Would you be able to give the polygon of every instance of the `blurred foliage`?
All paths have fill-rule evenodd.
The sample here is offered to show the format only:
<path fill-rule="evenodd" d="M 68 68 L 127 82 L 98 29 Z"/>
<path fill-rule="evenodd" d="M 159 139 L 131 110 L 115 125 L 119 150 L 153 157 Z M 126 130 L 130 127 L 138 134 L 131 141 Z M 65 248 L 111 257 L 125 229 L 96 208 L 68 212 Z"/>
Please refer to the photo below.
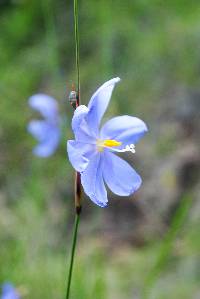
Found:
<path fill-rule="evenodd" d="M 65 138 L 53 158 L 43 160 L 32 156 L 31 151 L 36 142 L 27 134 L 26 125 L 34 115 L 27 105 L 27 100 L 30 95 L 41 91 L 54 96 L 60 102 L 60 111 L 67 114 L 65 136 L 71 137 L 70 122 L 72 112 L 67 102 L 67 95 L 76 79 L 74 58 L 75 54 L 73 31 L 73 1 L 33 0 L 2 0 L 0 4 L 0 78 L 0 94 L 1 98 L 0 113 L 0 165 L 0 282 L 11 281 L 17 286 L 25 288 L 24 298 L 63 298 L 66 281 L 67 270 L 66 266 L 71 233 L 73 209 L 73 171 L 66 158 Z M 161 161 L 172 155 L 182 143 L 175 126 L 170 127 L 171 120 L 184 105 L 185 91 L 200 89 L 200 5 L 198 1 L 174 0 L 136 0 L 119 1 L 103 0 L 95 1 L 80 1 L 81 97 L 86 105 L 95 88 L 110 78 L 118 76 L 123 79 L 114 92 L 110 107 L 106 117 L 116 114 L 133 114 L 145 120 L 150 128 L 150 132 L 137 152 L 139 171 L 141 162 L 142 175 L 147 178 L 151 177 L 151 172 L 143 160 L 148 159 L 160 168 Z M 158 299 L 179 299 L 198 298 L 200 292 L 197 281 L 199 273 L 197 258 L 200 246 L 198 236 L 199 222 L 192 208 L 186 210 L 186 214 L 178 231 L 172 226 L 170 248 L 167 252 L 165 266 L 155 270 L 156 265 L 163 247 L 162 238 L 145 238 L 149 241 L 140 247 L 121 240 L 119 244 L 109 242 L 103 232 L 99 229 L 104 221 L 104 211 L 85 202 L 85 215 L 82 224 L 72 287 L 72 298 L 86 299 L 103 299 L 138 298 L 147 284 L 147 298 Z M 183 97 L 177 102 L 173 100 L 177 90 L 183 90 Z M 200 209 L 195 200 L 196 196 L 192 191 L 189 199 L 194 201 L 194 206 Z M 175 216 L 178 222 L 182 214 L 177 212 Z"/>

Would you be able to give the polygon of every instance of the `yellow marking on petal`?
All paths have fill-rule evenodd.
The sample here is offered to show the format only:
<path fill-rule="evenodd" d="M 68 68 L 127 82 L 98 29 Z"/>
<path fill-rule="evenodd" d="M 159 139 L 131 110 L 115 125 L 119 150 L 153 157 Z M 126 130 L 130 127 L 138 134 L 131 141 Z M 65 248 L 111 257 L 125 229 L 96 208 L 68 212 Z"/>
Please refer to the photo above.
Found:
<path fill-rule="evenodd" d="M 119 142 L 115 140 L 104 140 L 98 139 L 96 142 L 97 146 L 97 150 L 100 152 L 103 152 L 104 148 L 109 147 L 116 147 L 121 145 L 122 143 L 123 142 Z"/>
<path fill-rule="evenodd" d="M 107 147 L 112 147 L 119 146 L 123 143 L 121 142 L 119 142 L 115 140 L 104 140 L 103 143 L 103 145 Z"/>

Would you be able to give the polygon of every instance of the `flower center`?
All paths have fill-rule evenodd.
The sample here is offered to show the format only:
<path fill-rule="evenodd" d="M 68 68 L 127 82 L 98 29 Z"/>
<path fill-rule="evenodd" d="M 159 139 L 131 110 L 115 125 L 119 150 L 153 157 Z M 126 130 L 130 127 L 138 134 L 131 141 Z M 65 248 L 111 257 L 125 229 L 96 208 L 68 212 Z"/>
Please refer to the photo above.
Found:
<path fill-rule="evenodd" d="M 99 139 L 96 141 L 97 149 L 99 152 L 103 152 L 104 148 L 110 148 L 111 151 L 120 152 L 130 152 L 135 153 L 135 146 L 134 144 L 126 145 L 124 148 L 120 149 L 115 148 L 122 145 L 122 142 L 121 142 L 114 140 L 112 140 L 108 139 L 104 140 Z"/>
<path fill-rule="evenodd" d="M 123 143 L 121 142 L 119 142 L 115 140 L 111 140 L 107 139 L 109 140 L 104 140 L 103 143 L 103 145 L 107 147 L 112 147 L 119 146 Z"/>
<path fill-rule="evenodd" d="M 123 143 L 121 142 L 119 142 L 115 140 L 105 139 L 107 140 L 102 140 L 98 139 L 96 145 L 97 143 L 97 147 L 98 151 L 102 152 L 106 146 L 107 147 L 111 148 L 114 147 L 119 146 Z"/>

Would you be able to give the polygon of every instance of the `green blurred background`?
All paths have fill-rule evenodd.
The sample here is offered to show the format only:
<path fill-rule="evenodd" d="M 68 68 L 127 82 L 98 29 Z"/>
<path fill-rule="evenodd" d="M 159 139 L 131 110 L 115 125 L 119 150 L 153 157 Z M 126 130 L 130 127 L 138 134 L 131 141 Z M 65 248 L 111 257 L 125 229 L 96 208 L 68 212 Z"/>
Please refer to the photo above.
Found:
<path fill-rule="evenodd" d="M 130 198 L 121 198 L 109 193 L 109 208 L 103 209 L 93 205 L 85 196 L 83 203 L 83 208 L 71 295 L 71 299 L 192 299 L 200 298 L 199 280 L 200 276 L 200 262 L 199 219 L 200 205 L 198 200 L 200 163 L 198 138 L 200 130 L 199 120 L 200 100 L 200 2 L 181 0 L 114 0 L 87 1 L 79 1 L 81 91 L 82 103 L 86 104 L 97 87 L 112 77 L 119 76 L 123 80 L 116 87 L 105 119 L 122 114 L 134 115 L 141 118 L 148 124 L 149 132 L 137 146 L 135 155 L 126 155 L 126 159 L 136 168 L 143 178 L 143 184 L 139 192 Z M 64 298 L 74 211 L 73 202 L 73 180 L 74 172 L 66 157 L 66 140 L 72 137 L 70 126 L 72 111 L 67 99 L 72 83 L 76 81 L 73 18 L 73 1 L 33 0 L 0 0 L 0 193 L 0 283 L 10 281 L 21 290 L 24 299 Z M 59 102 L 61 111 L 65 116 L 65 138 L 54 156 L 46 160 L 32 156 L 32 147 L 37 143 L 26 131 L 27 122 L 36 116 L 26 104 L 29 96 L 40 91 L 55 97 Z"/>

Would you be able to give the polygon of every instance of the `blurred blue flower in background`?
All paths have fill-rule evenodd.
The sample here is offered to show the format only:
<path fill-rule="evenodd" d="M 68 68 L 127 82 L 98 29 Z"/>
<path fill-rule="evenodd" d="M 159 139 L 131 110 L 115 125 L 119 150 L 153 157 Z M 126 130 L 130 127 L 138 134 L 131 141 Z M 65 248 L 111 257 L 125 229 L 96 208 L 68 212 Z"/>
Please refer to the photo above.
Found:
<path fill-rule="evenodd" d="M 11 283 L 4 283 L 2 286 L 2 293 L 0 299 L 20 299 L 20 297 L 17 291 Z"/>
<path fill-rule="evenodd" d="M 103 84 L 93 95 L 87 107 L 85 105 L 81 105 L 75 110 L 71 125 L 75 135 L 75 140 L 69 140 L 67 144 L 67 148 L 69 159 L 75 170 L 81 173 L 81 182 L 85 192 L 94 203 L 102 207 L 106 206 L 108 201 L 107 196 L 107 192 L 105 186 L 105 182 L 113 192 L 121 196 L 127 196 L 133 193 L 140 187 L 142 180 L 135 170 L 125 161 L 113 153 L 116 152 L 124 152 L 129 151 L 135 153 L 135 145 L 138 141 L 147 131 L 147 127 L 143 121 L 138 118 L 130 116 L 119 116 L 112 119 L 105 123 L 99 131 L 100 123 L 109 103 L 115 84 L 119 82 L 121 78 L 114 78 Z"/>
<path fill-rule="evenodd" d="M 28 130 L 39 142 L 37 146 L 33 149 L 33 153 L 38 156 L 43 157 L 47 157 L 53 154 L 57 148 L 59 143 L 61 134 L 60 129 L 60 120 L 57 101 L 53 98 L 47 95 L 43 94 L 37 94 L 29 97 L 29 103 L 30 107 L 40 112 L 44 119 L 42 120 L 32 120 L 28 125 Z"/>

